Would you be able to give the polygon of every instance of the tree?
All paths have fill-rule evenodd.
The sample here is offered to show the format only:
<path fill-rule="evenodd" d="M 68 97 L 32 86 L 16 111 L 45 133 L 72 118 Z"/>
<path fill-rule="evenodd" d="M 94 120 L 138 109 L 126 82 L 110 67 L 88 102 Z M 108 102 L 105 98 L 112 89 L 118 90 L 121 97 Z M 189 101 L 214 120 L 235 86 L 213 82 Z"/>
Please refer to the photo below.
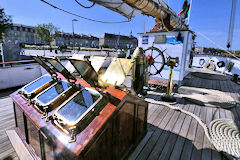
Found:
<path fill-rule="evenodd" d="M 57 33 L 59 29 L 51 23 L 47 23 L 49 24 L 41 24 L 36 27 L 33 27 L 35 34 L 38 38 L 49 43 L 50 45 L 50 50 L 51 48 L 51 42 L 54 41 L 55 37 L 56 39 Z"/>
<path fill-rule="evenodd" d="M 0 42 L 3 40 L 4 36 L 4 35 L 7 31 L 12 25 L 12 21 L 11 16 L 6 15 L 3 8 L 0 8 Z"/>

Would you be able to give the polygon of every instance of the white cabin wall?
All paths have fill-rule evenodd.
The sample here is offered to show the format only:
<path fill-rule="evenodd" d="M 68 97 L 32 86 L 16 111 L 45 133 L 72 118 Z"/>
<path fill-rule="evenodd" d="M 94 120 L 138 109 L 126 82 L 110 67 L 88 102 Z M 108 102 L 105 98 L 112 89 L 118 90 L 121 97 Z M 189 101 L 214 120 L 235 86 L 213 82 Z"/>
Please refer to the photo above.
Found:
<path fill-rule="evenodd" d="M 182 81 L 184 77 L 185 76 L 189 73 L 187 69 L 189 64 L 189 56 L 193 41 L 191 32 L 186 31 L 182 31 L 181 34 L 184 39 L 183 43 L 177 44 L 166 44 L 168 43 L 160 44 L 154 44 L 154 48 L 155 47 L 159 48 L 162 51 L 164 51 L 165 61 L 167 61 L 167 57 L 169 56 L 174 57 L 179 57 L 179 66 L 174 68 L 173 75 L 173 80 L 177 82 Z M 154 41 L 155 35 L 166 35 L 166 38 L 178 37 L 179 32 L 161 32 L 159 33 L 152 33 L 140 34 L 139 38 L 139 42 L 138 46 L 143 48 L 144 49 L 151 47 Z M 169 78 L 170 71 L 170 67 L 169 67 L 165 65 L 164 68 L 161 73 L 162 77 L 160 75 L 152 76 L 152 78 L 168 80 Z M 142 44 L 143 35 L 144 36 L 148 36 L 148 44 Z"/>
<path fill-rule="evenodd" d="M 183 49 L 183 56 L 182 54 L 184 61 L 183 70 L 182 74 L 183 73 L 181 76 L 181 80 L 183 80 L 183 79 L 189 72 L 190 56 L 190 55 L 193 45 L 194 42 L 192 38 L 192 34 L 191 32 L 187 32 L 187 34 L 185 34 L 186 38 L 184 39 L 188 41 L 184 42 L 185 46 Z"/>
<path fill-rule="evenodd" d="M 193 59 L 193 66 L 195 67 L 202 68 L 208 61 L 212 59 L 213 61 L 214 59 L 214 63 L 216 67 L 216 71 L 223 73 L 223 72 L 230 75 L 236 74 L 240 75 L 240 60 L 235 59 L 226 57 L 215 56 L 207 55 L 195 55 Z M 229 62 L 233 62 L 234 64 L 233 68 L 232 68 L 231 72 L 229 72 L 224 68 L 227 67 Z M 218 61 L 223 61 L 225 63 L 225 67 L 220 68 L 217 66 L 217 62 L 220 62 Z M 205 61 L 205 63 L 201 66 L 199 63 L 200 59 L 204 59 Z"/>

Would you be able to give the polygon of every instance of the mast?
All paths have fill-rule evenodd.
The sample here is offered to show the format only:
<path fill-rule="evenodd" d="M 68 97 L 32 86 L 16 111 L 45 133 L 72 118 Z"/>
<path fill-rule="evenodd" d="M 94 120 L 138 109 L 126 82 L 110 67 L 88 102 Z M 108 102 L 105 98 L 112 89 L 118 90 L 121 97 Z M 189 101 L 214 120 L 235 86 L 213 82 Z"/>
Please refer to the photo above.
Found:
<path fill-rule="evenodd" d="M 189 24 L 191 13 L 192 4 L 192 0 L 190 2 L 189 14 L 187 20 L 187 25 L 189 25 Z"/>

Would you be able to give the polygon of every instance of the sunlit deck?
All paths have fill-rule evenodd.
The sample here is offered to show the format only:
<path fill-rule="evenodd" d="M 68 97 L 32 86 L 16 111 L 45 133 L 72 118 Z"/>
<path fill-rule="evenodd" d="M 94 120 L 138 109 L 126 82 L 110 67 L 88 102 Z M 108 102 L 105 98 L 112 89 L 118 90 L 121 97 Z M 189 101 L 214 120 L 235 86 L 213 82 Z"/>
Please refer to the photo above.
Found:
<path fill-rule="evenodd" d="M 185 114 L 175 111 L 163 106 L 157 105 L 149 104 L 148 121 L 148 133 L 129 157 L 129 159 L 160 159 L 164 160 L 169 159 L 175 160 L 180 159 L 188 160 L 189 159 L 226 159 L 223 155 L 216 151 L 208 140 L 204 133 L 203 128 L 199 125 L 195 119 Z M 15 124 L 12 104 L 11 100 L 7 95 L 11 93 L 2 92 L 1 94 L 5 94 L 0 97 L 0 119 L 1 123 L 0 130 L 0 159 L 3 159 L 7 157 L 11 157 L 14 159 L 18 159 L 18 158 L 5 132 L 7 130 L 13 129 Z M 240 108 L 239 106 L 229 110 L 221 108 L 214 108 L 196 105 L 182 99 L 178 105 L 179 106 L 197 115 L 208 125 L 212 120 L 220 118 L 229 118 L 240 121 Z M 239 96 L 240 86 L 229 80 L 225 81 L 203 79 L 191 76 L 191 79 L 185 79 L 184 85 L 205 88 L 215 89 L 223 91 L 231 95 L 234 99 L 240 101 Z M 150 91 L 147 96 L 156 100 L 160 99 L 159 93 Z"/>
<path fill-rule="evenodd" d="M 13 108 L 13 104 L 11 98 L 8 96 L 14 91 L 16 91 L 13 89 L 8 90 L 0 91 L 0 159 L 3 160 L 19 159 L 8 137 L 6 133 L 6 130 L 9 130 L 14 129 L 15 125 L 14 113 Z"/>

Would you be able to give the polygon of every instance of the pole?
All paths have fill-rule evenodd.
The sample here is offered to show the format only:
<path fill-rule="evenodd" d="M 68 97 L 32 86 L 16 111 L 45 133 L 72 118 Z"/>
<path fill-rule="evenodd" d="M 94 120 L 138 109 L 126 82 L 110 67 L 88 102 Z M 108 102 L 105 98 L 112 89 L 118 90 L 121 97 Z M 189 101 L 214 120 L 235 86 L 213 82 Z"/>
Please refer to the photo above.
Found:
<path fill-rule="evenodd" d="M 74 50 L 74 20 L 72 20 L 72 31 L 73 37 L 73 41 L 72 44 L 73 42 L 72 46 L 72 50 Z"/>
<path fill-rule="evenodd" d="M 74 21 L 79 21 L 76 19 L 72 19 L 72 28 L 73 40 L 72 44 L 73 43 L 72 45 L 72 49 L 74 49 L 75 38 L 74 40 L 75 36 L 74 35 Z"/>
<path fill-rule="evenodd" d="M 166 91 L 167 95 L 171 96 L 173 87 L 172 86 L 173 81 L 172 83 L 173 79 L 173 66 L 170 66 L 170 72 L 168 84 L 167 89 L 167 93 Z"/>
<path fill-rule="evenodd" d="M 72 20 L 72 33 L 74 36 L 74 20 Z"/>
<path fill-rule="evenodd" d="M 0 43 L 1 52 L 2 62 L 4 63 L 5 62 L 4 58 L 3 47 L 3 43 Z M 5 64 L 3 64 L 3 67 L 5 67 Z"/>
<path fill-rule="evenodd" d="M 227 47 L 230 52 L 232 46 L 232 42 L 234 30 L 235 21 L 236 9 L 236 2 L 237 2 L 236 0 L 232 0 L 231 14 L 230 18 L 229 29 L 228 34 Z"/>
<path fill-rule="evenodd" d="M 187 25 L 189 25 L 190 18 L 192 5 L 192 0 L 190 2 L 189 14 L 188 17 Z"/>
<path fill-rule="evenodd" d="M 143 29 L 144 33 L 146 33 L 145 30 L 145 17 L 142 13 L 143 19 Z"/>

